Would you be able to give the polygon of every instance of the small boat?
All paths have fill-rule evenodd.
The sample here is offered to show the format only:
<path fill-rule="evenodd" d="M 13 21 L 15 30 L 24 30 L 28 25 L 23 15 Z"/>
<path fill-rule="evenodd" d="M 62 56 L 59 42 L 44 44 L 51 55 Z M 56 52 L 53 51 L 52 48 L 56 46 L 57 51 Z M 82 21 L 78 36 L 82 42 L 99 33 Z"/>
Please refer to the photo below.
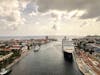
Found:
<path fill-rule="evenodd" d="M 2 68 L 0 72 L 0 75 L 6 75 L 11 72 L 11 69 L 8 69 Z"/>
<path fill-rule="evenodd" d="M 34 48 L 34 52 L 38 52 L 40 48 L 37 44 Z"/>

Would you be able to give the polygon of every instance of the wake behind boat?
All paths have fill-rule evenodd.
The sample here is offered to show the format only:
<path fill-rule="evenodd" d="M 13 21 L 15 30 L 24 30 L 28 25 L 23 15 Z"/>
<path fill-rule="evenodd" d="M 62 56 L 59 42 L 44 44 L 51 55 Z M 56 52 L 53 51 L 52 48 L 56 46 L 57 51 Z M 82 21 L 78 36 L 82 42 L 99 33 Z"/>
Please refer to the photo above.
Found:
<path fill-rule="evenodd" d="M 11 72 L 11 69 L 8 69 L 2 68 L 0 72 L 0 75 L 6 75 Z"/>
<path fill-rule="evenodd" d="M 64 55 L 64 57 L 68 59 L 69 60 L 73 60 L 73 56 L 74 48 L 73 41 L 68 39 L 66 39 L 66 36 L 62 41 L 62 48 Z"/>

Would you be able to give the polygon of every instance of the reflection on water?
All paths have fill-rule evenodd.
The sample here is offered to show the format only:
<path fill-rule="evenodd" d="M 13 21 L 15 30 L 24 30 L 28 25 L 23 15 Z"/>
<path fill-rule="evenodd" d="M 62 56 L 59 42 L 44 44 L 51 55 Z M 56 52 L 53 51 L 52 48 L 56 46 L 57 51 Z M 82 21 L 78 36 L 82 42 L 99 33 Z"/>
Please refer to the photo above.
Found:
<path fill-rule="evenodd" d="M 66 60 L 65 60 L 61 49 L 61 45 L 57 45 L 60 43 L 54 42 L 52 43 L 51 43 L 41 46 L 40 50 L 37 52 L 35 53 L 32 49 L 29 54 L 30 55 L 28 55 L 17 64 L 13 67 L 13 70 L 10 75 L 82 75 L 78 69 L 76 64 L 74 61 L 73 63 L 69 62 Z"/>

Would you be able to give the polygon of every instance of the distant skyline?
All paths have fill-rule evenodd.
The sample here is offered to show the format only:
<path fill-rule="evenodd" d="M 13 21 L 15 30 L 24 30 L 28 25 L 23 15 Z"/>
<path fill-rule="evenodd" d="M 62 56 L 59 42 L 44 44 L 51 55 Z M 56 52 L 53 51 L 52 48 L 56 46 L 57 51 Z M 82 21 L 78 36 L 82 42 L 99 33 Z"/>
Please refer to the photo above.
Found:
<path fill-rule="evenodd" d="M 26 36 L 43 35 L 74 35 L 78 36 L 93 35 L 100 35 L 100 1 L 98 0 L 62 0 L 0 0 L 0 36 Z"/>

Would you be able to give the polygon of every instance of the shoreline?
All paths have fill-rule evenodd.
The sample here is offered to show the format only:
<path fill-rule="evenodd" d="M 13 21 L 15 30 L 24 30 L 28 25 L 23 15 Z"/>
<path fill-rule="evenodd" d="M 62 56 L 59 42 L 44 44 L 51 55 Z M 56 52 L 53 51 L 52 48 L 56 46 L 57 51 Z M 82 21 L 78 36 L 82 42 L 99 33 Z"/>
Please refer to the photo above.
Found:
<path fill-rule="evenodd" d="M 22 59 L 26 56 L 27 56 L 30 51 L 31 50 L 26 50 L 28 51 L 23 52 L 21 56 L 13 61 L 13 62 L 6 67 L 6 69 L 12 68 L 15 64 L 16 64 Z"/>

